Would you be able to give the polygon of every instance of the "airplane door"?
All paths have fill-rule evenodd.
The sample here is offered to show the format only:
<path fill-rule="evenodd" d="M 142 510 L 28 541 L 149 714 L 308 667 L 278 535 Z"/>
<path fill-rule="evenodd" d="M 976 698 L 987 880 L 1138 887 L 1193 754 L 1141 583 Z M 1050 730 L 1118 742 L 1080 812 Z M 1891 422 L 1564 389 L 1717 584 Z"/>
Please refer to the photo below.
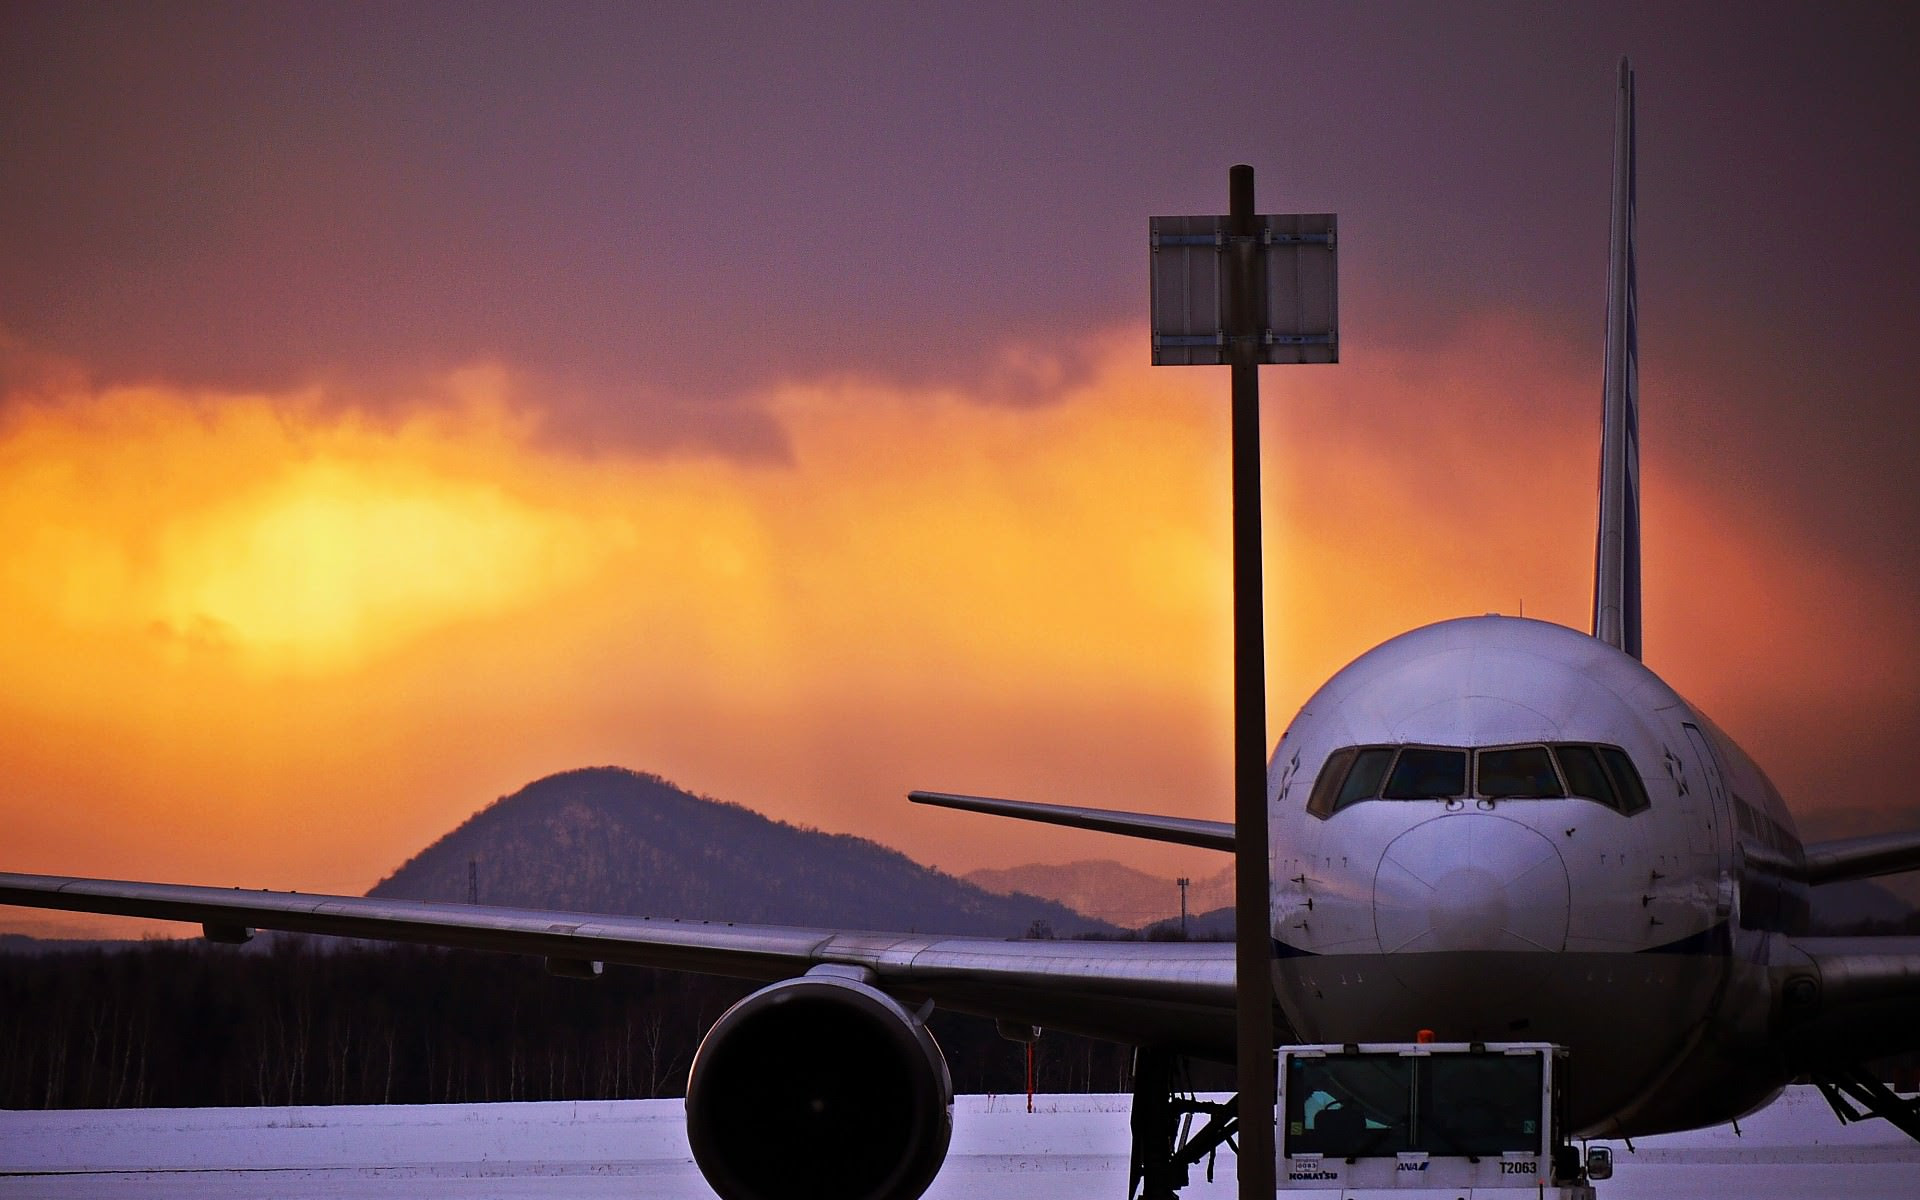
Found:
<path fill-rule="evenodd" d="M 1732 842 L 1728 832 L 1728 804 L 1722 775 L 1710 744 L 1699 727 L 1689 722 L 1684 727 L 1699 774 L 1704 778 L 1704 794 L 1698 795 L 1696 811 L 1689 814 L 1687 839 L 1690 850 L 1714 865 L 1716 873 L 1726 871 L 1731 865 L 1723 859 Z"/>

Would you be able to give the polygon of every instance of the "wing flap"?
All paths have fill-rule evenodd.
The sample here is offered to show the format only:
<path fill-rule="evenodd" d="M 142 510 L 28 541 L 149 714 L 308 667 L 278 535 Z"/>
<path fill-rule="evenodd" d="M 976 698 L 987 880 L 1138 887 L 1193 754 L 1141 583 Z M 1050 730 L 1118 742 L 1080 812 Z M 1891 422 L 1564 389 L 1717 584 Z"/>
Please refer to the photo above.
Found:
<path fill-rule="evenodd" d="M 571 913 L 558 911 L 0 873 L 0 904 L 367 939 L 682 970 L 766 982 L 802 974 L 815 966 L 838 964 L 866 967 L 890 991 L 959 1011 L 1134 1043 L 1151 1043 L 1203 1055 L 1231 1055 L 1234 967 L 1232 943 L 1029 941 L 899 934 Z"/>

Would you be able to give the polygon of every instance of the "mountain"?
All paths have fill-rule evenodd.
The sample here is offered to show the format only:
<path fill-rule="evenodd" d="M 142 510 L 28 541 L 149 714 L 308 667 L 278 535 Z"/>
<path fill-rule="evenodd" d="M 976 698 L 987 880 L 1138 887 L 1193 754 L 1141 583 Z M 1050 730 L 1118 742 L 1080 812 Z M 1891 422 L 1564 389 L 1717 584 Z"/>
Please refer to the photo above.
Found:
<path fill-rule="evenodd" d="M 1088 916 L 1131 929 L 1170 919 L 1177 923 L 1181 895 L 1174 879 L 1148 874 L 1112 860 L 1081 860 L 1064 864 L 1031 864 L 1005 869 L 981 869 L 966 873 L 962 878 L 989 891 L 1004 894 L 1023 893 L 1054 900 Z M 1191 880 L 1187 897 L 1188 913 L 1195 914 L 1233 904 L 1233 869 L 1230 864 L 1217 873 Z"/>
<path fill-rule="evenodd" d="M 411 859 L 368 893 L 374 897 L 466 901 L 472 862 L 477 899 L 484 904 L 644 916 L 916 932 L 1020 936 L 1041 921 L 1059 936 L 1116 930 L 1050 899 L 988 892 L 866 839 L 798 828 L 733 804 L 693 795 L 654 775 L 603 766 L 551 775 L 496 801 Z"/>

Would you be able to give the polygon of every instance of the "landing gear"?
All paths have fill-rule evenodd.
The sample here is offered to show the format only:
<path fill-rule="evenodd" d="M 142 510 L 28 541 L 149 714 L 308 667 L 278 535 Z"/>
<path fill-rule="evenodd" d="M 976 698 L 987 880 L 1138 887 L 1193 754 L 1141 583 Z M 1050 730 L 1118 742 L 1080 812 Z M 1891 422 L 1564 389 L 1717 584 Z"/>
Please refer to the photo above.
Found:
<path fill-rule="evenodd" d="M 1135 1052 L 1131 1126 L 1133 1143 L 1128 1200 L 1177 1200 L 1177 1192 L 1189 1182 L 1189 1169 L 1206 1158 L 1208 1181 L 1213 1179 L 1213 1160 L 1223 1142 L 1238 1153 L 1233 1138 L 1237 1128 L 1234 1100 L 1220 1103 L 1195 1099 L 1185 1079 L 1184 1061 L 1168 1051 L 1142 1047 Z M 1195 1115 L 1208 1118 L 1198 1130 L 1192 1129 Z"/>
<path fill-rule="evenodd" d="M 1902 1098 L 1879 1079 L 1855 1063 L 1840 1068 L 1815 1073 L 1813 1079 L 1843 1124 L 1878 1117 L 1885 1119 L 1910 1137 L 1920 1142 L 1920 1099 Z M 1850 1100 L 1865 1107 L 1864 1113 L 1854 1107 Z"/>

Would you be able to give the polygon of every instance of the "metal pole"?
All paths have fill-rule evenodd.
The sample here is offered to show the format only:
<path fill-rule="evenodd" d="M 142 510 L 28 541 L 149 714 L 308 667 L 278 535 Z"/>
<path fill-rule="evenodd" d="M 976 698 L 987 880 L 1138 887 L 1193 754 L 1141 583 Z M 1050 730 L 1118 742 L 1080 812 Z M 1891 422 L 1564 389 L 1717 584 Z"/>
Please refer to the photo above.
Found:
<path fill-rule="evenodd" d="M 1265 696 L 1257 322 L 1261 299 L 1255 275 L 1254 169 L 1236 165 L 1230 169 L 1228 332 L 1232 349 L 1232 478 L 1235 676 L 1235 896 L 1238 1116 L 1238 1193 L 1241 1200 L 1272 1200 L 1276 1192 L 1274 1127 L 1275 1113 L 1266 778 L 1268 743 Z"/>
<path fill-rule="evenodd" d="M 1034 1063 L 1035 1043 L 1032 1039 L 1025 1042 L 1025 1060 L 1026 1096 L 1027 1112 L 1031 1115 L 1034 1111 Z"/>

